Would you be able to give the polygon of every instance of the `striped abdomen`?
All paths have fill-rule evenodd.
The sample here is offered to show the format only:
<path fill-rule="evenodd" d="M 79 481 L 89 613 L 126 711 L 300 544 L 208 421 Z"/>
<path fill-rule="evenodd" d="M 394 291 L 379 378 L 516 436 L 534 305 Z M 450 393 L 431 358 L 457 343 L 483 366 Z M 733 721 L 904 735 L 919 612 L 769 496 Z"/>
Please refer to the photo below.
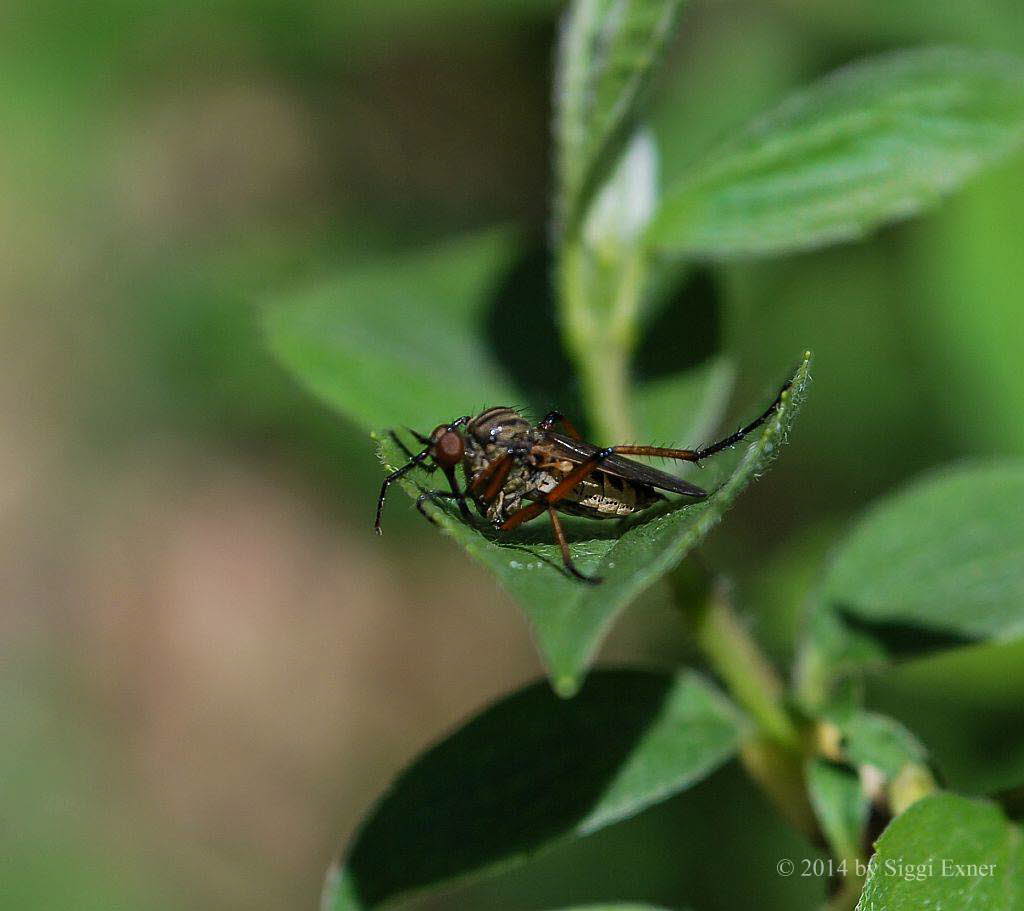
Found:
<path fill-rule="evenodd" d="M 556 508 L 564 512 L 598 519 L 624 517 L 644 509 L 664 498 L 650 486 L 635 484 L 624 479 L 598 470 L 592 475 L 578 484 L 567 497 L 557 502 Z M 547 493 L 555 487 L 560 479 L 546 472 L 540 472 L 536 482 L 535 494 Z"/>

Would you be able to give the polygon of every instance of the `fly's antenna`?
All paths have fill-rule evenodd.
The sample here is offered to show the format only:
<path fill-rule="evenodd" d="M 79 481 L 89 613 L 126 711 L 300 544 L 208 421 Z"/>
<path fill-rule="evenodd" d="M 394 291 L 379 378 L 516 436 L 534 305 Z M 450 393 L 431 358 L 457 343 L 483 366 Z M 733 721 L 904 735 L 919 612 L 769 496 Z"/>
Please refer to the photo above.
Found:
<path fill-rule="evenodd" d="M 429 444 L 425 449 L 413 456 L 410 461 L 387 476 L 383 481 L 379 495 L 374 526 L 375 531 L 378 535 L 382 535 L 381 521 L 387 490 L 392 483 L 398 480 L 414 468 L 422 464 L 431 452 Z"/>

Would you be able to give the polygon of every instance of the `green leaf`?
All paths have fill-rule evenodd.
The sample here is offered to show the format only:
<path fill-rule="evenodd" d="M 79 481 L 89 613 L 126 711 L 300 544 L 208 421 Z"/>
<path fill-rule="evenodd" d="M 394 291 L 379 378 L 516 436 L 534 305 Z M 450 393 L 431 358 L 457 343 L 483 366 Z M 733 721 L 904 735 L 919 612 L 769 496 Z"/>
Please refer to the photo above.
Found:
<path fill-rule="evenodd" d="M 434 425 L 488 405 L 519 402 L 514 386 L 493 361 L 483 342 L 486 295 L 499 273 L 510 264 L 515 247 L 507 233 L 494 231 L 445 243 L 434 248 L 352 269 L 267 309 L 264 320 L 266 340 L 278 359 L 313 393 L 367 429 L 408 425 L 428 432 Z"/>
<path fill-rule="evenodd" d="M 557 61 L 554 98 L 556 155 L 559 187 L 555 213 L 562 227 L 574 225 L 584 214 L 592 196 L 617 158 L 631 130 L 640 99 L 652 70 L 672 36 L 682 5 L 681 0 L 574 0 L 563 21 Z"/>
<path fill-rule="evenodd" d="M 835 681 L 864 670 L 880 667 L 892 658 L 927 653 L 976 641 L 1017 639 L 1024 635 L 1024 512 L 1018 506 L 1024 499 L 1024 461 L 1010 459 L 979 463 L 966 463 L 933 472 L 871 506 L 838 548 L 810 618 L 796 673 L 798 697 L 808 711 L 819 711 L 832 700 L 830 691 Z"/>
<path fill-rule="evenodd" d="M 881 770 L 888 779 L 894 779 L 908 763 L 923 764 L 927 758 L 926 750 L 913 734 L 897 721 L 887 716 L 863 710 L 856 710 L 847 717 L 836 722 L 842 734 L 844 754 L 853 765 L 871 765 Z"/>
<path fill-rule="evenodd" d="M 847 66 L 786 100 L 776 109 L 752 121 L 733 138 L 711 152 L 670 188 L 647 236 L 654 247 L 675 254 L 707 257 L 776 254 L 858 238 L 885 223 L 914 215 L 958 187 L 973 174 L 1019 146 L 1024 138 L 1024 62 L 1003 54 L 956 48 L 932 48 L 895 52 Z"/>
<path fill-rule="evenodd" d="M 870 806 L 870 801 L 864 793 L 856 772 L 848 767 L 819 758 L 809 761 L 807 769 L 807 784 L 809 796 L 816 815 L 834 856 L 838 859 L 850 861 L 861 856 Z"/>
<path fill-rule="evenodd" d="M 1024 488 L 1024 461 L 1005 460 L 982 464 L 959 465 L 932 473 L 872 505 L 840 547 L 826 577 L 823 594 L 825 602 L 834 605 L 864 628 L 906 627 L 974 640 L 1016 638 L 1024 634 Z"/>
<path fill-rule="evenodd" d="M 927 908 L 967 911 L 1021 911 L 1024 907 L 1024 854 L 1021 829 L 1008 822 L 996 805 L 948 794 L 939 794 L 919 800 L 890 824 L 879 840 L 858 908 L 864 911 L 920 911 Z"/>
<path fill-rule="evenodd" d="M 506 867 L 559 840 L 580 837 L 628 817 L 700 781 L 735 752 L 740 734 L 740 719 L 731 704 L 696 673 L 674 675 L 622 669 L 595 672 L 574 701 L 560 700 L 545 683 L 535 684 L 486 709 L 407 768 L 364 821 L 341 866 L 330 873 L 322 907 L 334 911 L 373 908 L 404 895 L 438 887 L 499 866 Z"/>
<path fill-rule="evenodd" d="M 630 601 L 676 565 L 709 533 L 742 490 L 766 469 L 786 439 L 809 380 L 810 356 L 808 352 L 779 408 L 751 443 L 731 475 L 704 501 L 689 505 L 676 501 L 642 515 L 626 528 L 610 521 L 567 520 L 565 524 L 575 562 L 584 573 L 602 576 L 603 584 L 585 585 L 564 572 L 558 547 L 543 519 L 504 539 L 486 527 L 465 524 L 453 508 L 429 507 L 441 527 L 478 561 L 493 571 L 501 585 L 513 596 L 530 621 L 537 644 L 559 694 L 573 695 L 593 654 L 616 616 Z M 389 470 L 405 461 L 403 456 L 386 436 L 378 439 L 381 458 Z M 410 474 L 400 482 L 410 495 L 417 496 L 428 479 Z"/>

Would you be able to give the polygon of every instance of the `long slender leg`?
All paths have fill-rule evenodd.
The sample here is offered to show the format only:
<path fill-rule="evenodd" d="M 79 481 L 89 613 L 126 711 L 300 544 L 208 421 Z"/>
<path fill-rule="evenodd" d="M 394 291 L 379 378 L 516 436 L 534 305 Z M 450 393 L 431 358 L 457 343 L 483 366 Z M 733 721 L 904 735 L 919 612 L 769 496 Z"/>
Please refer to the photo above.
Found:
<path fill-rule="evenodd" d="M 581 435 L 572 423 L 568 421 L 562 413 L 557 411 L 550 411 L 539 423 L 537 428 L 547 431 L 552 429 L 556 424 L 560 424 L 567 435 L 573 439 L 578 440 L 582 439 Z"/>
<path fill-rule="evenodd" d="M 715 443 L 697 450 L 695 461 L 699 461 L 730 447 L 741 441 L 743 438 L 766 422 L 773 413 L 779 408 L 783 396 L 791 387 L 792 383 L 788 380 L 780 389 L 773 402 L 759 417 L 729 436 Z"/>
<path fill-rule="evenodd" d="M 446 467 L 444 469 L 444 473 L 453 493 L 453 499 L 456 499 L 459 505 L 460 512 L 464 520 L 471 522 L 472 517 L 466 504 L 466 494 L 460 490 L 454 467 Z"/>
<path fill-rule="evenodd" d="M 573 561 L 561 522 L 557 512 L 554 507 L 549 505 L 548 510 L 555 536 L 560 548 L 565 567 L 573 576 L 582 581 L 592 584 L 600 584 L 602 579 L 595 576 L 587 576 L 577 569 Z"/>
<path fill-rule="evenodd" d="M 382 483 L 379 495 L 374 525 L 374 529 L 378 535 L 382 534 L 381 520 L 387 492 L 390 485 L 402 477 L 414 468 L 420 466 L 430 453 L 428 448 L 415 455 L 404 465 L 387 476 Z"/>
<path fill-rule="evenodd" d="M 711 445 L 694 450 L 632 445 L 622 445 L 613 447 L 614 452 L 625 455 L 637 455 L 667 458 L 697 463 L 734 445 L 760 426 L 776 411 L 781 401 L 782 395 L 790 388 L 791 383 L 787 382 L 780 390 L 774 401 L 763 414 L 729 436 Z"/>
<path fill-rule="evenodd" d="M 416 457 L 408 448 L 398 435 L 394 429 L 388 431 L 389 435 L 398 447 L 401 449 L 408 459 L 412 460 Z M 433 473 L 438 466 L 434 463 L 422 466 L 423 470 L 428 473 Z M 424 443 L 429 444 L 429 439 L 420 437 L 418 434 L 416 436 Z"/>

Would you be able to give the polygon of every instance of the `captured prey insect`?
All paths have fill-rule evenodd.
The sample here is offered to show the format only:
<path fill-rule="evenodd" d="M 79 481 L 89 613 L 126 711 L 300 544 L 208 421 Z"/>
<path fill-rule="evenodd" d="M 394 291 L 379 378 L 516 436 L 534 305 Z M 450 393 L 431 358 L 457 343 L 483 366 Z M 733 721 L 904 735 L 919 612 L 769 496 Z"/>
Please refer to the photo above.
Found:
<path fill-rule="evenodd" d="M 624 456 L 658 457 L 696 463 L 736 444 L 774 414 L 791 383 L 786 383 L 765 413 L 729 436 L 711 445 L 692 450 L 640 445 L 597 446 L 585 441 L 560 412 L 552 411 L 534 426 L 518 410 L 504 406 L 491 407 L 475 416 L 466 415 L 436 427 L 428 437 L 409 430 L 425 448 L 413 454 L 392 430 L 391 436 L 408 458 L 408 462 L 384 478 L 377 504 L 375 530 L 381 534 L 381 518 L 389 485 L 418 467 L 430 473 L 440 468 L 451 489 L 422 492 L 415 504 L 427 519 L 434 521 L 425 508 L 427 501 L 450 500 L 456 502 L 465 520 L 472 520 L 466 501 L 471 499 L 481 515 L 502 532 L 507 532 L 547 512 L 567 571 L 583 582 L 600 583 L 601 579 L 585 575 L 575 567 L 558 512 L 598 519 L 624 518 L 665 499 L 663 492 L 679 494 L 695 502 L 707 498 L 707 492 L 694 484 Z M 455 470 L 462 465 L 465 485 L 461 487 Z"/>

